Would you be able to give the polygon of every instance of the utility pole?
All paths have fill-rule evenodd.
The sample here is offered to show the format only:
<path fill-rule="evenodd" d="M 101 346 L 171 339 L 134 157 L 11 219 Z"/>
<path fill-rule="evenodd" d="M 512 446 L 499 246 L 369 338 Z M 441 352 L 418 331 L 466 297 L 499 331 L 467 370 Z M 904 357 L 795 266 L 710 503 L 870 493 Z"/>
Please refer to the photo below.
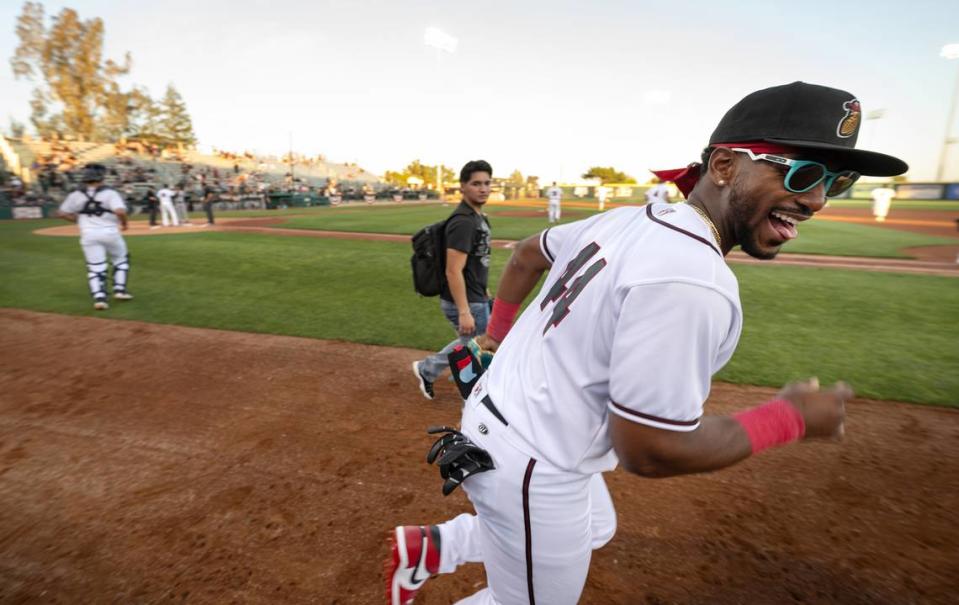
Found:
<path fill-rule="evenodd" d="M 955 117 L 957 101 L 959 98 L 959 70 L 957 70 L 956 80 L 951 100 L 937 172 L 937 182 L 943 182 L 945 175 L 945 167 L 948 150 L 950 144 L 957 141 L 950 136 Z M 955 44 L 948 44 L 942 47 L 940 56 L 949 60 L 955 59 L 959 59 L 959 43 Z"/>
<path fill-rule="evenodd" d="M 291 188 L 295 191 L 294 165 L 293 154 L 293 147 L 292 143 L 293 139 L 292 134 L 292 130 L 289 133 L 289 153 L 288 157 L 290 170 L 291 184 Z"/>

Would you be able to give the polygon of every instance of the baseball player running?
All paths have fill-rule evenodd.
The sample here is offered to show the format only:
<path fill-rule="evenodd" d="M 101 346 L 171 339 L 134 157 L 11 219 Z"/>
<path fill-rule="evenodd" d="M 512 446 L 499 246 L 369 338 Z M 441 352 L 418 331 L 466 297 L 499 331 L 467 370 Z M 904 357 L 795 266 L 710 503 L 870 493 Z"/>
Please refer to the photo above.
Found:
<path fill-rule="evenodd" d="M 723 258 L 736 245 L 758 259 L 773 259 L 784 243 L 798 236 L 797 226 L 823 208 L 827 198 L 847 191 L 861 174 L 887 176 L 904 173 L 907 164 L 891 156 L 855 149 L 861 110 L 852 93 L 799 82 L 751 93 L 727 112 L 712 135 L 699 165 L 658 174 L 677 183 L 688 202 L 622 208 L 547 230 L 518 244 L 501 280 L 486 334 L 477 343 L 498 353 L 465 402 L 460 432 L 447 428 L 428 458 L 438 460 L 449 490 L 461 482 L 475 510 L 439 525 L 395 527 L 387 577 L 388 601 L 393 605 L 410 603 L 430 574 L 453 572 L 461 563 L 482 561 L 488 586 L 459 603 L 568 605 L 579 601 L 593 551 L 610 541 L 616 529 L 615 513 L 601 474 L 618 466 L 643 477 L 663 477 L 720 470 L 771 447 L 807 439 L 833 439 L 843 435 L 844 403 L 853 393 L 844 383 L 822 390 L 815 379 L 787 385 L 771 400 L 731 416 L 703 414 L 713 375 L 731 358 L 740 336 L 742 317 L 737 280 Z M 519 308 L 545 271 L 550 271 L 538 295 L 513 324 Z"/>
<path fill-rule="evenodd" d="M 96 311 L 109 309 L 107 290 L 107 258 L 108 254 L 113 267 L 113 297 L 117 300 L 129 300 L 134 297 L 127 291 L 127 281 L 130 265 L 128 250 L 120 231 L 127 229 L 128 219 L 123 199 L 117 191 L 103 185 L 107 168 L 99 164 L 89 164 L 84 167 L 81 179 L 83 186 L 69 194 L 64 200 L 57 213 L 59 217 L 78 224 L 81 233 L 80 242 L 87 265 L 87 276 Z"/>

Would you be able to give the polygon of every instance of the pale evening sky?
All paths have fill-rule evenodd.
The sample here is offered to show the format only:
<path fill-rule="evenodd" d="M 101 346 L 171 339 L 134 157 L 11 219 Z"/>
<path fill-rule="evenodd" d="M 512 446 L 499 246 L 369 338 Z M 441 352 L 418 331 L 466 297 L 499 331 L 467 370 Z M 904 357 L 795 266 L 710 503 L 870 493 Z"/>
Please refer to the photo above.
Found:
<path fill-rule="evenodd" d="M 185 97 L 200 143 L 232 151 L 285 152 L 291 130 L 296 152 L 326 155 L 331 161 L 354 161 L 377 173 L 400 168 L 413 159 L 459 166 L 469 159 L 486 158 L 503 177 L 516 168 L 544 179 L 573 180 L 590 165 L 612 165 L 645 181 L 648 168 L 679 167 L 695 159 L 724 110 L 754 89 L 799 80 L 842 88 L 859 97 L 865 113 L 884 108 L 884 118 L 865 121 L 858 146 L 897 155 L 909 162 L 913 181 L 934 177 L 959 64 L 938 56 L 943 44 L 959 42 L 959 2 L 944 0 L 849 2 L 841 0 L 775 1 L 506 1 L 468 2 L 235 0 L 140 2 L 82 0 L 44 3 L 49 16 L 70 5 L 84 18 L 102 17 L 106 26 L 105 56 L 120 59 L 125 50 L 133 54 L 133 69 L 128 81 L 145 85 L 156 98 L 171 81 Z M 0 121 L 5 130 L 10 117 L 27 122 L 31 82 L 14 80 L 8 63 L 18 42 L 13 28 L 22 3 L 18 0 L 0 2 Z M 455 53 L 439 56 L 423 43 L 424 30 L 432 25 L 459 39 Z M 953 149 L 946 175 L 959 180 L 959 149 Z"/>

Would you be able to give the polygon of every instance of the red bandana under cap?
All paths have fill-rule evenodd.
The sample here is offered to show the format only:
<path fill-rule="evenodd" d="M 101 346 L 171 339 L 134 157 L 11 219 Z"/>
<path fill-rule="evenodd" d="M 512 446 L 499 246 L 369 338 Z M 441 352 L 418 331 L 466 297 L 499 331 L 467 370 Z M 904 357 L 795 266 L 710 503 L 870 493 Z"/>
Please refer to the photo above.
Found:
<path fill-rule="evenodd" d="M 694 162 L 683 168 L 650 171 L 662 181 L 674 183 L 686 199 L 689 193 L 693 190 L 700 177 L 701 162 Z M 795 153 L 796 149 L 763 141 L 753 141 L 751 142 L 723 143 L 713 144 L 709 147 L 732 148 L 741 148 L 748 149 L 754 153 L 759 154 L 767 153 L 774 154 Z"/>

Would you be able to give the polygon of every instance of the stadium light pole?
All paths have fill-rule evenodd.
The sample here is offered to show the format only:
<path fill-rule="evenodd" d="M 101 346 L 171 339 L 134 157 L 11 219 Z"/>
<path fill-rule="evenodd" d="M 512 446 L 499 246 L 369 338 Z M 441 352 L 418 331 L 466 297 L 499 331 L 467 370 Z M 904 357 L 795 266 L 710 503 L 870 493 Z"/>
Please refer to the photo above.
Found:
<path fill-rule="evenodd" d="M 295 186 L 294 170 L 293 157 L 293 139 L 292 130 L 289 133 L 289 154 L 288 156 L 290 168 L 291 184 L 291 189 L 295 192 L 296 187 Z"/>
<path fill-rule="evenodd" d="M 956 80 L 950 105 L 937 173 L 937 181 L 943 181 L 945 172 L 945 164 L 949 145 L 956 141 L 950 137 L 955 116 L 957 101 L 959 98 L 959 69 L 957 69 Z M 959 59 L 959 43 L 945 44 L 941 49 L 940 56 L 948 60 Z"/>
<path fill-rule="evenodd" d="M 454 54 L 458 45 L 458 39 L 435 27 L 427 27 L 424 34 L 424 44 L 435 49 L 437 75 L 436 80 L 438 85 L 441 85 L 441 58 L 443 53 Z M 442 201 L 444 192 L 442 176 L 443 165 L 441 160 L 437 165 L 437 173 L 436 177 L 437 185 L 437 193 Z M 442 129 L 438 127 L 438 131 L 442 137 Z"/>

